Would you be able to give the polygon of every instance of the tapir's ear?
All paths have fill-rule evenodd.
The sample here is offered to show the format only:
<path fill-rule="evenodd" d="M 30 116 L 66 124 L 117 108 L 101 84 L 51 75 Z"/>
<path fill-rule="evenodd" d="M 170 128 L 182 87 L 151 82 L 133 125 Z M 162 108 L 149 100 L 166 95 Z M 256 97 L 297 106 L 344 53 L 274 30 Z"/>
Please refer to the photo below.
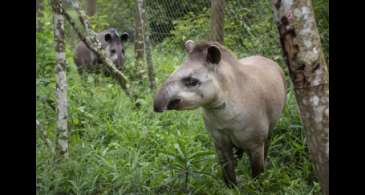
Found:
<path fill-rule="evenodd" d="M 105 33 L 104 38 L 106 42 L 110 42 L 112 39 L 112 37 L 111 33 Z"/>
<path fill-rule="evenodd" d="M 185 43 L 185 48 L 188 53 L 191 53 L 194 47 L 194 41 L 190 40 L 187 40 Z"/>
<path fill-rule="evenodd" d="M 207 50 L 207 59 L 206 57 L 207 62 L 214 64 L 219 64 L 219 63 L 221 59 L 221 54 L 220 50 L 217 46 L 213 45 L 211 46 L 209 46 Z"/>
<path fill-rule="evenodd" d="M 130 35 L 126 32 L 122 33 L 122 35 L 120 37 L 121 41 L 124 42 L 128 40 L 129 36 Z"/>

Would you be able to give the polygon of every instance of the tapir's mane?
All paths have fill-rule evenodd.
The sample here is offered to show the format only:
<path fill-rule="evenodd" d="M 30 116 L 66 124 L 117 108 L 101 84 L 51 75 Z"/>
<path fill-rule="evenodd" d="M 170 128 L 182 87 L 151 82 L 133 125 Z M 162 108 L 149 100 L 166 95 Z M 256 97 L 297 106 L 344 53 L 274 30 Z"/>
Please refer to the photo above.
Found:
<path fill-rule="evenodd" d="M 237 57 L 235 56 L 233 52 L 221 44 L 217 42 L 211 41 L 206 41 L 195 44 L 195 45 L 191 53 L 193 55 L 195 54 L 202 55 L 200 54 L 207 50 L 207 48 L 214 45 L 220 49 L 222 55 L 222 59 L 225 60 L 229 61 L 234 62 L 238 61 Z"/>

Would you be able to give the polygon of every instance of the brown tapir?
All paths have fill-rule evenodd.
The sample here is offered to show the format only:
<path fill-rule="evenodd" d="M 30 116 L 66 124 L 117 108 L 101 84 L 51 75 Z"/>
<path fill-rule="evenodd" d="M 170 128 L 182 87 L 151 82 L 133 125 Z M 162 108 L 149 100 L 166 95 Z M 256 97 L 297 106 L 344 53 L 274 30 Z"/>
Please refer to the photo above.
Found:
<path fill-rule="evenodd" d="M 233 53 L 219 43 L 213 42 L 204 42 L 196 44 L 190 40 L 185 43 L 188 54 L 186 61 L 166 80 L 155 96 L 154 103 L 154 112 L 160 112 L 171 109 L 178 110 L 188 110 L 203 107 L 205 125 L 214 142 L 217 154 L 223 169 L 224 180 L 229 187 L 237 183 L 235 173 L 235 161 L 233 151 L 234 147 L 239 155 L 244 151 L 249 155 L 253 177 L 264 171 L 264 162 L 267 154 L 271 131 L 280 116 L 286 101 L 286 84 L 283 72 L 279 65 L 273 61 L 261 56 L 253 56 L 238 60 Z"/>
<path fill-rule="evenodd" d="M 118 31 L 114 28 L 110 28 L 106 30 L 97 34 L 97 38 L 101 43 L 102 48 L 106 49 L 106 54 L 108 58 L 110 58 L 119 70 L 122 71 L 124 62 L 125 54 L 124 48 L 123 44 L 128 40 L 129 34 L 125 32 L 119 35 Z M 85 72 L 90 72 L 94 73 L 98 72 L 102 72 L 106 73 L 102 67 L 100 61 L 94 53 L 89 49 L 87 47 L 83 42 L 79 42 L 76 47 L 74 51 L 74 61 L 77 66 L 79 73 L 81 74 Z"/>

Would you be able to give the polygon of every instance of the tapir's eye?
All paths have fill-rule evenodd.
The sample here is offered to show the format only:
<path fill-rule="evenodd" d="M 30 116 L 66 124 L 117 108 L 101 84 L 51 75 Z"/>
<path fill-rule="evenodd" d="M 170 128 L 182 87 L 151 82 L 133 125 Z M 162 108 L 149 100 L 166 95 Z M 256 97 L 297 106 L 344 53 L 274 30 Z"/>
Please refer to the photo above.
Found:
<path fill-rule="evenodd" d="M 193 87 L 199 85 L 200 83 L 201 82 L 197 79 L 191 77 L 187 77 L 183 79 L 183 84 L 184 82 L 185 86 L 189 87 Z"/>
<path fill-rule="evenodd" d="M 123 55 L 125 52 L 125 50 L 123 48 L 122 51 Z"/>
<path fill-rule="evenodd" d="M 116 52 L 115 48 L 114 50 L 113 48 L 111 51 L 112 54 L 115 54 Z"/>

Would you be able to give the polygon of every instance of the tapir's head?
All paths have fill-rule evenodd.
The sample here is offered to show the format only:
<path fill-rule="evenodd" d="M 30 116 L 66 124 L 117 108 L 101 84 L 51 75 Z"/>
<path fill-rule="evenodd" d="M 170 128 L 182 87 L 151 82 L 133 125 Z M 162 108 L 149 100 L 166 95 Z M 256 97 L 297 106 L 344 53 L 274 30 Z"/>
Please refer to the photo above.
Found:
<path fill-rule="evenodd" d="M 189 110 L 208 105 L 217 98 L 218 85 L 217 78 L 215 73 L 221 61 L 221 53 L 220 48 L 216 43 L 202 44 L 194 44 L 193 41 L 189 40 L 185 43 L 185 46 L 188 56 L 184 63 L 165 81 L 155 96 L 154 101 L 154 112 L 162 112 L 166 110 Z"/>
<path fill-rule="evenodd" d="M 128 40 L 129 36 L 130 35 L 126 32 L 119 34 L 117 30 L 113 28 L 110 28 L 103 33 L 103 41 L 106 52 L 107 57 L 111 59 L 118 69 L 122 69 L 123 63 L 124 65 L 125 56 L 125 52 L 124 43 Z"/>

